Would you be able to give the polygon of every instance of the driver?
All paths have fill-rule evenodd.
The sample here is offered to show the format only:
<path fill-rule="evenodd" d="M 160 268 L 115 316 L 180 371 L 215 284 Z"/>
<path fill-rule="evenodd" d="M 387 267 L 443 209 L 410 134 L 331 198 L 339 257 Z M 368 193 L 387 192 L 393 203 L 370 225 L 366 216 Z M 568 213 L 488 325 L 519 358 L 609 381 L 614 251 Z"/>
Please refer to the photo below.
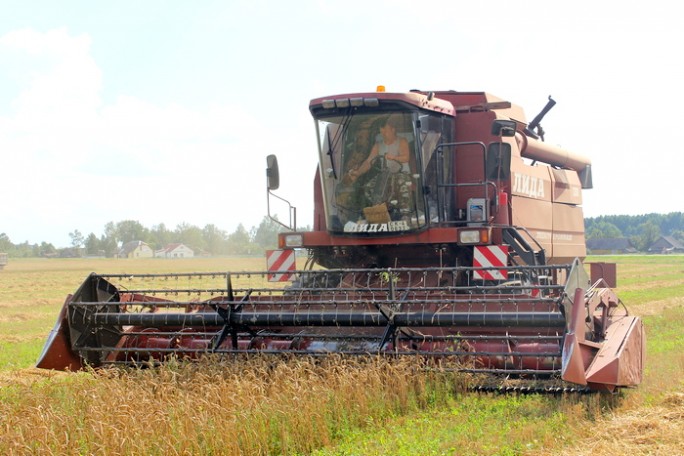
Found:
<path fill-rule="evenodd" d="M 384 157 L 388 169 L 393 172 L 409 171 L 409 163 L 410 155 L 408 141 L 404 138 L 397 136 L 397 129 L 400 124 L 400 116 L 391 114 L 380 128 L 380 133 L 383 139 L 375 144 L 371 150 L 368 156 L 359 166 L 354 168 L 349 171 L 349 176 L 352 182 L 369 170 L 374 159 L 379 156 Z"/>

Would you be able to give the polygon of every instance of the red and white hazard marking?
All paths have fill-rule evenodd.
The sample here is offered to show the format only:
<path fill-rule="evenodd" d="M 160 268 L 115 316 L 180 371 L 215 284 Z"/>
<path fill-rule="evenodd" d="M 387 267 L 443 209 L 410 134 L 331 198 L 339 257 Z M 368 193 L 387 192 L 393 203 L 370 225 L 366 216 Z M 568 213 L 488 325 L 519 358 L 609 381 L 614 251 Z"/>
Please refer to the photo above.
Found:
<path fill-rule="evenodd" d="M 268 281 L 271 282 L 282 282 L 292 280 L 296 269 L 296 259 L 294 250 L 266 250 L 267 261 Z"/>
<path fill-rule="evenodd" d="M 476 246 L 474 250 L 473 267 L 481 267 L 502 268 L 499 269 L 475 270 L 473 274 L 475 279 L 488 280 L 507 280 L 508 276 L 507 266 L 508 250 L 508 246 Z"/>

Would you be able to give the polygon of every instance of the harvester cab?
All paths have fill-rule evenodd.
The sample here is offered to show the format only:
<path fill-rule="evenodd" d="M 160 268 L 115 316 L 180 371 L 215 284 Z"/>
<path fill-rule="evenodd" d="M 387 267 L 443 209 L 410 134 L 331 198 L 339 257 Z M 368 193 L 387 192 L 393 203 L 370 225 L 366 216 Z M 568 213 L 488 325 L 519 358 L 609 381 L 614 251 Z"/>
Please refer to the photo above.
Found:
<path fill-rule="evenodd" d="M 435 92 L 386 93 L 381 92 L 334 96 L 313 100 L 310 105 L 318 136 L 319 166 L 314 184 L 315 211 L 313 232 L 307 233 L 288 233 L 281 235 L 279 246 L 309 249 L 313 263 L 330 268 L 343 267 L 454 266 L 474 265 L 475 251 L 504 249 L 515 264 L 538 265 L 569 262 L 585 255 L 580 189 L 591 187 L 591 168 L 589 159 L 540 142 L 535 134 L 528 134 L 524 114 L 520 108 L 485 93 Z M 541 115 L 533 121 L 539 126 Z M 496 246 L 487 250 L 475 247 Z"/>
<path fill-rule="evenodd" d="M 529 378 L 557 378 L 598 391 L 638 385 L 642 376 L 644 335 L 640 318 L 628 314 L 602 276 L 589 278 L 582 261 L 586 255 L 581 204 L 582 189 L 591 187 L 591 163 L 586 157 L 545 143 L 539 122 L 555 103 L 552 99 L 530 124 L 521 108 L 484 92 L 418 91 L 391 93 L 380 91 L 330 96 L 311 100 L 309 108 L 316 125 L 319 164 L 313 181 L 314 214 L 312 231 L 296 230 L 296 208 L 273 193 L 280 181 L 276 156 L 267 157 L 268 211 L 272 197 L 285 201 L 290 212 L 289 230 L 278 236 L 280 264 L 288 263 L 288 270 L 145 275 L 92 274 L 66 303 L 38 363 L 39 367 L 74 370 L 86 365 L 131 364 L 162 361 L 171 355 L 194 358 L 207 353 L 290 353 L 308 355 L 335 353 L 354 355 L 385 354 L 426 357 L 455 362 L 463 370 Z M 308 253 L 302 269 L 295 269 L 294 252 Z"/>

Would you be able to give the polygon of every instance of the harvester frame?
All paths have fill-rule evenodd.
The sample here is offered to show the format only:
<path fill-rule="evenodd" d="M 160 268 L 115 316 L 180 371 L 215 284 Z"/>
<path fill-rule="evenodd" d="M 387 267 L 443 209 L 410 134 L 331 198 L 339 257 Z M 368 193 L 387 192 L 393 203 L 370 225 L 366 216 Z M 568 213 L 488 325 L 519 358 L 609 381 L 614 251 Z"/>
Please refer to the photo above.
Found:
<path fill-rule="evenodd" d="M 314 181 L 314 228 L 310 231 L 296 230 L 296 209 L 273 192 L 279 185 L 277 158 L 267 157 L 268 213 L 272 195 L 288 204 L 291 230 L 278 235 L 278 245 L 283 253 L 308 252 L 304 270 L 170 274 L 91 274 L 73 296 L 68 297 L 38 363 L 38 367 L 75 370 L 90 365 L 157 363 L 173 356 L 196 358 L 206 354 L 269 353 L 423 356 L 456 363 L 461 370 L 527 378 L 555 378 L 603 392 L 640 384 L 643 370 L 644 334 L 641 319 L 628 313 L 602 275 L 586 273 L 581 190 L 592 187 L 590 160 L 544 142 L 540 121 L 555 103 L 553 99 L 529 125 L 521 108 L 482 92 L 430 92 L 390 93 L 380 92 L 338 95 L 311 100 L 310 106 L 319 140 L 319 164 Z M 269 282 L 275 277 L 289 279 L 289 283 Z"/>

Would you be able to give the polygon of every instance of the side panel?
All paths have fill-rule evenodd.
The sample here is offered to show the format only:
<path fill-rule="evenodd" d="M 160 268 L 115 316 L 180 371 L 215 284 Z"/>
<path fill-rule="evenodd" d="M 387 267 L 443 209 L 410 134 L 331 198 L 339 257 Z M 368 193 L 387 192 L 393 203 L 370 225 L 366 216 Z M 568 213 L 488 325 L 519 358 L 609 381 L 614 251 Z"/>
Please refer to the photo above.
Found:
<path fill-rule="evenodd" d="M 553 215 L 552 205 L 550 201 L 538 200 L 526 197 L 513 195 L 511 199 L 512 219 L 512 225 L 523 227 L 527 229 L 528 231 L 545 250 L 547 259 L 553 258 L 552 237 L 552 228 L 551 223 Z M 536 250 L 536 245 L 522 232 L 525 237 Z"/>
<path fill-rule="evenodd" d="M 553 259 L 552 263 L 560 264 L 565 263 L 571 263 L 575 258 L 579 258 L 583 259 L 586 255 L 586 249 L 584 232 L 583 213 L 582 207 L 563 204 L 553 204 Z"/>
<path fill-rule="evenodd" d="M 574 258 L 584 258 L 586 254 L 583 215 L 580 205 L 582 201 L 581 186 L 576 171 L 559 169 L 543 165 L 527 165 L 524 160 L 513 159 L 511 179 L 512 203 L 512 216 L 511 221 L 513 225 L 526 228 L 529 232 L 545 250 L 547 261 L 551 264 L 571 263 Z"/>
<path fill-rule="evenodd" d="M 577 205 L 582 205 L 582 193 L 581 186 L 578 175 L 575 171 L 569 170 L 550 168 L 553 185 L 553 202 Z"/>
<path fill-rule="evenodd" d="M 551 201 L 552 191 L 552 183 L 548 166 L 534 166 L 526 165 L 521 158 L 514 158 L 511 167 L 511 224 L 526 229 L 529 233 L 545 251 L 547 260 L 553 258 L 552 232 L 553 226 L 553 210 Z M 539 247 L 528 237 L 528 241 L 535 250 Z M 525 233 L 521 233 L 526 237 Z"/>
<path fill-rule="evenodd" d="M 576 258 L 585 258 L 586 252 L 583 212 L 580 206 L 582 202 L 582 192 L 580 182 L 576 171 L 550 168 L 552 180 L 554 206 L 553 207 L 553 263 L 570 263 Z"/>
<path fill-rule="evenodd" d="M 470 198 L 483 198 L 485 194 L 485 186 L 481 184 L 484 180 L 484 174 L 485 152 L 480 145 L 465 145 L 457 147 L 455 151 L 456 157 L 454 174 L 456 183 L 460 185 L 455 191 L 456 201 L 456 208 L 464 210 L 467 208 L 467 203 Z M 485 112 L 465 113 L 457 115 L 455 133 L 457 142 L 480 141 L 487 143 L 497 139 L 490 135 L 491 122 L 495 119 L 495 113 L 491 112 Z M 493 195 L 492 189 L 488 188 L 490 195 L 490 199 Z"/>

